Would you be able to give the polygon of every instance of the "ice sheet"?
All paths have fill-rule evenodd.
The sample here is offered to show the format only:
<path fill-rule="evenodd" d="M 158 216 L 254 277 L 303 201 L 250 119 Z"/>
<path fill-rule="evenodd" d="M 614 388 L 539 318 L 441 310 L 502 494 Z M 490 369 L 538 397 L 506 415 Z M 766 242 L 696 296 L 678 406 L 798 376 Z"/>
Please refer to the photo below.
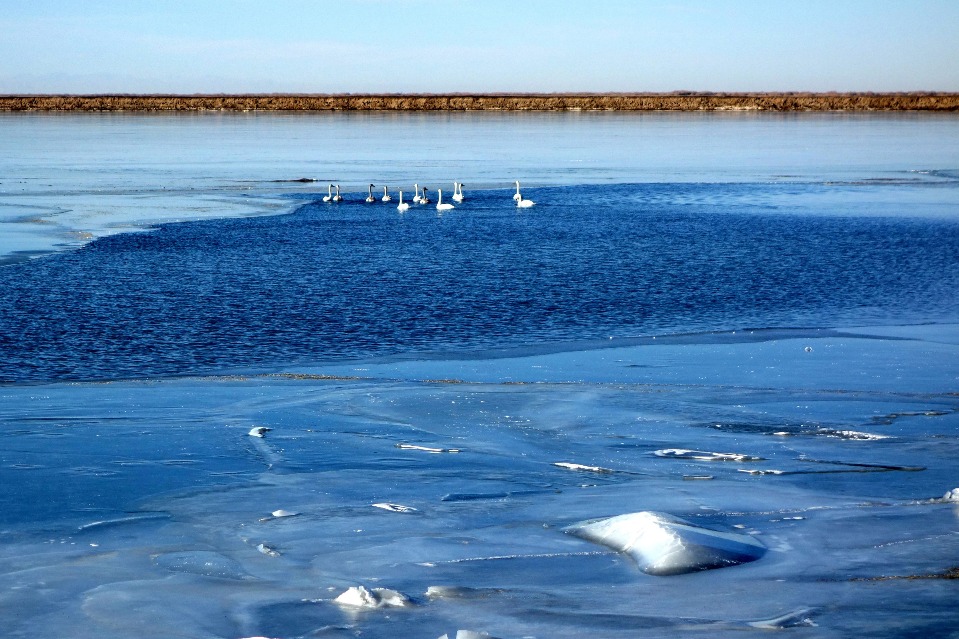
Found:
<path fill-rule="evenodd" d="M 702 633 L 737 637 L 773 623 L 882 636 L 893 617 L 932 632 L 954 622 L 951 584 L 944 578 L 959 555 L 956 504 L 943 498 L 957 483 L 959 403 L 949 384 L 926 372 L 955 375 L 954 340 L 925 342 L 922 329 L 902 330 L 911 340 L 814 338 L 722 345 L 722 356 L 703 358 L 715 345 L 644 346 L 488 360 L 366 363 L 320 369 L 328 378 L 298 374 L 113 383 L 10 386 L 0 389 L 0 418 L 6 435 L 0 580 L 3 606 L 19 612 L 8 624 L 10 635 L 130 636 L 245 637 L 440 635 L 464 628 L 501 637 Z M 629 558 L 562 532 L 576 522 L 644 510 L 661 512 L 699 527 L 759 538 L 768 550 L 762 559 L 730 568 L 661 578 L 641 573 Z M 411 599 L 407 608 L 345 609 L 333 600 L 358 587 L 396 591 Z M 750 375 L 721 384 L 711 368 L 747 361 L 775 373 L 773 383 L 749 384 Z M 808 359 L 802 347 L 829 354 L 834 340 L 843 342 L 843 360 L 852 371 L 869 361 L 874 375 L 839 377 L 830 358 Z M 655 455 L 670 448 L 763 457 L 763 462 Z M 629 364 L 658 359 L 659 383 Z M 886 439 L 841 438 L 830 433 L 868 430 Z M 254 425 L 271 429 L 262 438 L 248 436 Z M 454 372 L 461 383 L 422 381 L 448 378 Z M 783 472 L 751 475 L 739 471 L 757 469 Z M 902 382 L 884 373 L 899 370 Z"/>

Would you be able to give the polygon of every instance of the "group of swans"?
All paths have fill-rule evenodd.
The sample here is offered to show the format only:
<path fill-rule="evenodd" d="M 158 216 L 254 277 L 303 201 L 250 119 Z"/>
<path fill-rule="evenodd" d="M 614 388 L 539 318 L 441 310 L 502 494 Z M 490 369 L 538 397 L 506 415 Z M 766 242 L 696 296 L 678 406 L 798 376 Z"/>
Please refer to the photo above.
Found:
<path fill-rule="evenodd" d="M 418 183 L 414 185 L 414 196 L 412 202 L 423 205 L 431 203 L 427 195 L 428 188 L 424 187 L 420 189 Z M 454 205 L 442 202 L 442 197 L 443 193 L 442 189 L 437 189 L 438 199 L 436 207 L 438 211 L 452 210 Z M 454 192 L 453 199 L 458 202 L 462 202 L 464 198 L 462 194 L 462 188 L 463 184 L 454 182 Z M 409 205 L 402 202 L 402 191 L 399 191 L 400 195 L 400 204 L 396 207 L 401 211 L 405 211 L 409 209 Z M 420 194 L 420 190 L 422 190 L 422 194 Z"/>
<path fill-rule="evenodd" d="M 340 189 L 339 185 L 335 185 L 336 194 L 333 195 L 334 184 L 330 184 L 328 190 L 328 195 L 323 197 L 323 202 L 341 202 L 344 200 L 340 194 Z"/>
<path fill-rule="evenodd" d="M 515 180 L 516 193 L 512 196 L 518 208 L 527 208 L 535 205 L 532 200 L 524 199 L 520 191 L 520 182 Z M 339 185 L 330 184 L 328 188 L 328 195 L 322 198 L 323 202 L 342 202 L 343 198 L 340 194 L 340 189 Z M 419 185 L 414 183 L 414 192 L 413 203 L 424 205 L 431 202 L 427 195 L 427 188 L 423 186 L 421 195 Z M 462 189 L 465 184 L 454 182 L 454 192 L 451 198 L 458 203 L 463 202 L 464 198 Z M 443 189 L 437 189 L 438 201 L 436 207 L 438 211 L 452 210 L 455 205 L 442 202 Z M 403 202 L 403 191 L 399 190 L 399 202 L 397 208 L 400 212 L 409 210 L 409 203 Z M 371 204 L 377 200 L 373 195 L 374 184 L 370 184 L 368 194 L 364 201 Z M 393 198 L 388 194 L 388 187 L 384 185 L 383 190 L 382 202 L 391 202 Z"/>

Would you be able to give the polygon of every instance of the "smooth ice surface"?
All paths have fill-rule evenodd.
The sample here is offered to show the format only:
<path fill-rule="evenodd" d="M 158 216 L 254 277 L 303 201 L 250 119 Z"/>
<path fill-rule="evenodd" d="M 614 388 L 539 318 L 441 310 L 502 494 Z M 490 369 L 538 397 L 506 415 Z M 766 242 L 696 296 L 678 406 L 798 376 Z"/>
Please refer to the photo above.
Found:
<path fill-rule="evenodd" d="M 576 524 L 567 528 L 567 532 L 626 554 L 633 558 L 645 573 L 660 576 L 676 575 L 737 565 L 760 559 L 767 549 L 759 542 L 745 535 L 708 529 L 667 514 L 651 512 L 640 512 L 620 515 L 604 519 Z"/>
<path fill-rule="evenodd" d="M 775 628 L 797 637 L 947 636 L 956 626 L 954 573 L 959 555 L 959 296 L 959 120 L 950 115 L 651 115 L 250 116 L 0 116 L 0 357 L 0 602 L 4 636 L 97 638 L 378 637 L 766 637 Z M 685 521 L 707 541 L 757 539 L 767 551 L 755 562 L 662 577 L 643 573 L 629 555 L 563 532 L 578 523 L 654 511 L 661 531 Z M 445 214 L 361 203 L 368 182 L 448 187 L 454 179 L 467 183 L 465 202 Z M 335 602 L 344 592 L 360 601 L 390 590 L 412 605 L 373 608 Z M 328 182 L 341 182 L 350 200 L 338 205 L 321 203 Z M 511 198 L 514 178 L 537 206 L 520 212 Z"/>

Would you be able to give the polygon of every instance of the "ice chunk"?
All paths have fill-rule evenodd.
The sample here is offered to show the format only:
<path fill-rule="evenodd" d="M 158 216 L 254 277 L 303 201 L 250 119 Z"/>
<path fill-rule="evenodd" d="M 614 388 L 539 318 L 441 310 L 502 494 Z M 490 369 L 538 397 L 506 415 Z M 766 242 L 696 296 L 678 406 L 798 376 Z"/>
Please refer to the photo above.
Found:
<path fill-rule="evenodd" d="M 682 574 L 751 562 L 763 556 L 767 549 L 751 536 L 717 531 L 701 527 L 679 518 L 662 513 L 644 511 L 575 524 L 565 529 L 569 533 L 627 554 L 634 559 L 642 570 L 648 574 L 661 576 Z"/>
<path fill-rule="evenodd" d="M 818 433 L 828 436 L 850 440 L 875 441 L 889 439 L 889 436 L 851 430 L 842 430 L 820 429 Z"/>
<path fill-rule="evenodd" d="M 615 471 L 603 467 L 586 465 L 568 462 L 554 462 L 553 465 L 562 468 L 575 471 L 591 472 L 605 474 L 613 473 Z"/>
<path fill-rule="evenodd" d="M 653 452 L 653 454 L 659 457 L 689 459 L 705 461 L 729 461 L 744 462 L 761 461 L 765 458 L 736 453 L 724 453 L 682 449 L 662 449 Z"/>
<path fill-rule="evenodd" d="M 371 506 L 375 507 L 393 512 L 404 513 L 416 512 L 418 510 L 416 508 L 399 504 L 387 503 L 375 503 Z"/>
<path fill-rule="evenodd" d="M 340 605 L 355 608 L 365 608 L 374 609 L 390 607 L 407 607 L 412 605 L 412 601 L 405 595 L 397 591 L 386 588 L 375 588 L 371 591 L 362 586 L 355 586 L 349 588 L 333 600 Z"/>
<path fill-rule="evenodd" d="M 184 551 L 155 555 L 153 558 L 154 564 L 169 571 L 174 572 L 195 574 L 213 578 L 239 580 L 252 578 L 237 562 L 221 554 L 210 551 Z"/>
<path fill-rule="evenodd" d="M 400 449 L 415 450 L 436 454 L 445 453 L 459 453 L 461 449 L 449 448 L 441 448 L 429 447 L 412 444 L 403 443 L 399 443 L 395 446 Z"/>
<path fill-rule="evenodd" d="M 955 488 L 945 493 L 941 501 L 948 502 L 954 502 L 959 503 L 959 488 Z"/>
<path fill-rule="evenodd" d="M 762 620 L 753 621 L 746 624 L 751 627 L 763 629 L 781 629 L 793 627 L 815 627 L 816 625 L 809 617 L 813 609 L 807 608 L 801 608 L 775 618 Z"/>
<path fill-rule="evenodd" d="M 787 473 L 781 470 L 773 469 L 736 469 L 740 472 L 749 474 L 754 475 L 782 475 Z"/>
<path fill-rule="evenodd" d="M 425 595 L 430 599 L 459 599 L 486 598 L 504 592 L 502 589 L 488 588 L 477 588 L 457 586 L 441 586 L 429 586 L 426 591 Z"/>
<path fill-rule="evenodd" d="M 457 630 L 456 634 L 451 638 L 448 634 L 441 635 L 438 639 L 496 639 L 487 633 L 461 629 L 462 630 Z"/>

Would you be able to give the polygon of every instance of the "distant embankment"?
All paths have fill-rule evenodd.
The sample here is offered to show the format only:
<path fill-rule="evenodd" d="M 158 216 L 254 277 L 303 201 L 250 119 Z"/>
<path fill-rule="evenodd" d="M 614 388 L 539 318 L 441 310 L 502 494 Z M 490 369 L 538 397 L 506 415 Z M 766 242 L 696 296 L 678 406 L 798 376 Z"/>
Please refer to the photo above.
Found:
<path fill-rule="evenodd" d="M 662 94 L 400 94 L 287 94 L 213 95 L 0 95 L 0 111 L 341 111 L 660 111 L 959 111 L 959 93 L 709 93 L 675 92 Z"/>

